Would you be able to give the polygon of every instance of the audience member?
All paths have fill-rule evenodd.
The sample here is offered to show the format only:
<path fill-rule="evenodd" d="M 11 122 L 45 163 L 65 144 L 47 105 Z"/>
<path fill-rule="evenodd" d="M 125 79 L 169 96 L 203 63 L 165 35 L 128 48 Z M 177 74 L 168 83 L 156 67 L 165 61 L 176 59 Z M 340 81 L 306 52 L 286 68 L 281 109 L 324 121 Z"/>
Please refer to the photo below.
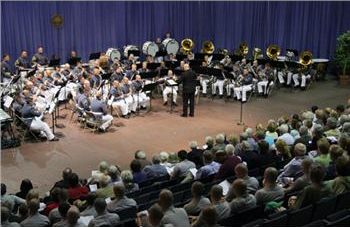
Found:
<path fill-rule="evenodd" d="M 138 160 L 139 161 L 141 165 L 141 169 L 142 169 L 147 165 L 151 165 L 151 163 L 148 159 L 147 161 L 146 154 L 145 152 L 141 150 L 137 150 L 135 153 L 134 160 Z"/>
<path fill-rule="evenodd" d="M 187 159 L 187 152 L 184 150 L 180 150 L 178 153 L 178 157 L 180 161 L 180 162 L 176 164 L 173 170 L 171 178 L 179 178 L 186 177 L 188 173 L 189 175 L 189 170 L 196 167 L 196 165 L 192 162 Z"/>
<path fill-rule="evenodd" d="M 141 183 L 147 180 L 147 176 L 145 172 L 140 168 L 142 168 L 141 163 L 138 159 L 136 159 L 131 162 L 130 167 L 131 170 L 133 175 L 133 179 L 134 183 L 140 184 Z"/>
<path fill-rule="evenodd" d="M 146 165 L 144 169 L 143 170 L 146 174 L 148 179 L 157 178 L 168 175 L 168 173 L 166 167 L 160 164 L 160 159 L 159 155 L 154 155 L 152 159 L 152 165 Z"/>
<path fill-rule="evenodd" d="M 203 158 L 202 160 L 203 155 L 203 151 L 200 149 L 198 149 L 198 145 L 196 141 L 191 141 L 190 143 L 190 147 L 191 151 L 189 153 L 188 151 L 187 158 L 188 160 L 193 162 L 194 163 L 195 163 L 197 169 L 203 166 Z"/>
<path fill-rule="evenodd" d="M 274 167 L 270 167 L 266 169 L 265 169 L 263 181 L 263 188 L 259 190 L 255 193 L 255 196 L 257 204 L 265 204 L 271 201 L 282 199 L 284 195 L 284 191 L 282 187 L 281 187 L 276 183 L 278 172 Z"/>
<path fill-rule="evenodd" d="M 106 209 L 107 205 L 105 199 L 101 198 L 97 198 L 95 201 L 94 206 L 97 213 L 97 216 L 89 222 L 88 227 L 108 226 L 115 226 L 119 224 L 120 223 L 120 219 L 118 214 L 114 213 L 108 213 Z"/>
<path fill-rule="evenodd" d="M 220 167 L 218 172 L 216 176 L 216 179 L 224 179 L 235 175 L 234 170 L 237 165 L 242 162 L 241 158 L 240 157 L 235 155 L 234 152 L 235 147 L 231 144 L 229 144 L 225 146 L 226 158 L 224 162 Z"/>
<path fill-rule="evenodd" d="M 1 226 L 4 227 L 21 227 L 19 226 L 21 225 L 16 222 L 9 222 L 9 220 L 11 213 L 9 209 L 10 208 L 6 208 L 8 207 L 2 205 L 1 208 Z"/>
<path fill-rule="evenodd" d="M 194 216 L 198 215 L 201 210 L 206 207 L 210 205 L 210 200 L 204 196 L 204 186 L 201 182 L 197 181 L 193 183 L 191 188 L 192 198 L 190 202 L 183 206 L 188 215 L 192 215 Z"/>
<path fill-rule="evenodd" d="M 16 196 L 21 198 L 24 199 L 25 199 L 28 193 L 32 188 L 33 190 L 33 186 L 32 183 L 29 179 L 25 179 L 23 180 L 22 181 L 20 187 L 20 191 L 16 193 Z"/>
<path fill-rule="evenodd" d="M 131 171 L 127 170 L 125 170 L 121 172 L 121 176 L 122 182 L 124 185 L 126 189 L 126 193 L 131 193 L 139 190 L 139 188 L 138 184 L 134 183 L 133 179 L 133 175 Z"/>
<path fill-rule="evenodd" d="M 204 178 L 209 176 L 213 176 L 219 171 L 220 165 L 220 164 L 214 161 L 213 160 L 213 154 L 209 151 L 204 151 L 203 156 L 203 158 L 204 166 L 203 166 L 199 169 L 198 170 L 196 174 L 195 179 L 199 179 Z"/>
<path fill-rule="evenodd" d="M 120 183 L 117 184 L 113 186 L 115 187 L 113 188 L 115 197 L 113 201 L 108 204 L 107 209 L 109 212 L 116 213 L 121 210 L 132 207 L 136 207 L 136 201 L 127 197 L 125 194 L 125 190 L 126 190 L 124 185 Z"/>
<path fill-rule="evenodd" d="M 229 204 L 231 212 L 231 213 L 235 213 L 241 210 L 242 210 L 254 207 L 256 204 L 256 199 L 253 195 L 248 193 L 246 183 L 241 179 L 237 179 L 232 183 L 233 192 L 235 196 Z"/>
<path fill-rule="evenodd" d="M 22 227 L 45 227 L 49 226 L 50 222 L 48 218 L 46 216 L 39 214 L 38 209 L 39 211 L 39 202 L 37 199 L 33 199 L 28 202 L 28 204 L 29 216 L 24 220 L 20 223 Z"/>

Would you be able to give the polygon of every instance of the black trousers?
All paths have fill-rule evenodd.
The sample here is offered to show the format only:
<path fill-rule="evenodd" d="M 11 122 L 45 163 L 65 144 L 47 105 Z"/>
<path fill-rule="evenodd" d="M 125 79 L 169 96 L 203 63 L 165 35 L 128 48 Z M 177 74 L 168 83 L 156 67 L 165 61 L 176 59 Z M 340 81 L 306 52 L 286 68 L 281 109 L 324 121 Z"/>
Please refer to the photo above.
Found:
<path fill-rule="evenodd" d="M 195 94 L 194 92 L 192 93 L 183 93 L 183 115 L 187 115 L 188 113 L 188 102 L 190 106 L 190 115 L 194 116 L 194 100 Z"/>

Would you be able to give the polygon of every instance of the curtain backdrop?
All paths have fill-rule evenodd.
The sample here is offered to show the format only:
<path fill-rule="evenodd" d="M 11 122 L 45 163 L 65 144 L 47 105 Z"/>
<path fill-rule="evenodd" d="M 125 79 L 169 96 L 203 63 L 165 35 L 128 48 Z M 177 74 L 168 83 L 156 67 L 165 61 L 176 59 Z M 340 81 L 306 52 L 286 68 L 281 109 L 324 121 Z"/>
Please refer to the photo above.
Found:
<path fill-rule="evenodd" d="M 1 1 L 1 51 L 8 53 L 12 56 L 12 60 L 17 58 L 21 49 L 27 49 L 32 55 L 38 45 L 43 45 L 48 56 L 55 54 L 66 60 L 69 51 L 73 49 L 77 50 L 79 55 L 86 60 L 90 52 L 103 51 L 110 47 L 122 48 L 125 44 L 134 44 L 140 46 L 146 41 L 161 37 L 168 31 L 180 42 L 183 38 L 190 37 L 195 41 L 197 51 L 201 46 L 203 41 L 211 39 L 217 48 L 223 47 L 233 50 L 245 39 L 248 43 L 250 48 L 259 47 L 265 50 L 268 45 L 272 43 L 280 45 L 283 51 L 287 48 L 294 48 L 300 50 L 310 49 L 316 57 L 329 58 L 334 54 L 336 43 L 336 37 L 341 33 L 350 29 L 350 2 L 96 2 L 5 2 Z M 51 17 L 56 14 L 61 15 L 64 19 L 64 25 L 58 29 L 50 24 Z"/>

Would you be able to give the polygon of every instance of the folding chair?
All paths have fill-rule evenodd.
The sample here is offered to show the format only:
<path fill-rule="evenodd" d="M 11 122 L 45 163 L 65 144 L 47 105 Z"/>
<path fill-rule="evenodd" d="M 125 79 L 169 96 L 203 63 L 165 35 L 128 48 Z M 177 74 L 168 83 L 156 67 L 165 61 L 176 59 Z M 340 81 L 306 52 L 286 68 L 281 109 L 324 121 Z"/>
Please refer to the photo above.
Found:
<path fill-rule="evenodd" d="M 101 127 L 102 123 L 102 113 L 95 113 L 90 111 L 86 111 L 86 117 L 84 129 L 88 128 L 89 127 L 91 128 L 92 132 L 96 132 Z"/>

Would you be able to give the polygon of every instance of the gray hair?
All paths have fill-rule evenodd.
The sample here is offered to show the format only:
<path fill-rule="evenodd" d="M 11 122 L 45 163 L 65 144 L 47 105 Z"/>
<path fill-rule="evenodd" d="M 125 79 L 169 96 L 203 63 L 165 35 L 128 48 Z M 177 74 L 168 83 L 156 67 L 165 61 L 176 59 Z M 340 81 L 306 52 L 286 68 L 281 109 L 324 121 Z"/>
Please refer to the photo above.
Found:
<path fill-rule="evenodd" d="M 340 126 L 341 125 L 342 125 L 348 122 L 350 122 L 350 116 L 348 115 L 342 114 L 339 119 Z"/>
<path fill-rule="evenodd" d="M 152 163 L 155 164 L 159 164 L 160 163 L 160 159 L 159 155 L 154 155 L 152 158 Z"/>
<path fill-rule="evenodd" d="M 196 148 L 197 148 L 198 144 L 197 145 L 197 141 L 191 141 L 189 144 L 190 148 L 193 148 L 191 149 Z"/>
<path fill-rule="evenodd" d="M 217 134 L 215 138 L 216 143 L 222 144 L 223 142 L 224 144 L 225 138 L 224 134 L 220 134 L 222 133 L 218 134 Z"/>
<path fill-rule="evenodd" d="M 214 140 L 211 136 L 207 136 L 206 138 L 205 136 L 205 143 L 208 144 L 213 145 L 214 144 Z"/>
<path fill-rule="evenodd" d="M 135 158 L 138 159 L 146 159 L 146 155 L 144 151 L 140 150 L 139 150 L 135 152 Z"/>
<path fill-rule="evenodd" d="M 99 171 L 102 172 L 106 172 L 108 170 L 109 166 L 107 162 L 105 161 L 101 161 L 99 164 Z"/>
<path fill-rule="evenodd" d="M 337 119 L 333 117 L 330 117 L 327 119 L 327 123 L 326 123 L 329 128 L 332 129 L 336 128 L 337 126 Z"/>
<path fill-rule="evenodd" d="M 246 132 L 244 132 L 240 134 L 240 140 L 243 141 L 248 139 L 248 133 Z"/>
<path fill-rule="evenodd" d="M 169 154 L 167 152 L 163 151 L 161 152 L 160 152 L 159 156 L 162 163 L 165 162 L 167 162 L 169 157 Z"/>
<path fill-rule="evenodd" d="M 322 125 L 318 124 L 316 124 L 313 129 L 313 133 L 315 137 L 316 136 L 321 137 L 323 134 L 324 133 L 324 129 Z"/>
<path fill-rule="evenodd" d="M 227 146 L 226 144 L 225 151 L 227 154 L 228 155 L 233 155 L 234 153 L 235 148 L 234 147 L 232 144 L 228 144 Z"/>
<path fill-rule="evenodd" d="M 301 143 L 297 143 L 294 147 L 294 152 L 296 156 L 304 156 L 306 152 L 306 147 L 305 145 Z"/>
<path fill-rule="evenodd" d="M 132 182 L 133 180 L 133 175 L 131 171 L 129 170 L 123 170 L 121 173 L 121 178 L 123 182 Z"/>
<path fill-rule="evenodd" d="M 279 127 L 279 131 L 281 135 L 282 134 L 287 133 L 289 128 L 287 124 L 283 124 Z"/>
<path fill-rule="evenodd" d="M 308 128 L 305 126 L 301 126 L 299 129 L 300 136 L 307 135 L 308 133 Z"/>
<path fill-rule="evenodd" d="M 251 128 L 246 128 L 245 132 L 246 132 L 248 137 L 252 137 L 253 135 L 253 129 Z"/>

